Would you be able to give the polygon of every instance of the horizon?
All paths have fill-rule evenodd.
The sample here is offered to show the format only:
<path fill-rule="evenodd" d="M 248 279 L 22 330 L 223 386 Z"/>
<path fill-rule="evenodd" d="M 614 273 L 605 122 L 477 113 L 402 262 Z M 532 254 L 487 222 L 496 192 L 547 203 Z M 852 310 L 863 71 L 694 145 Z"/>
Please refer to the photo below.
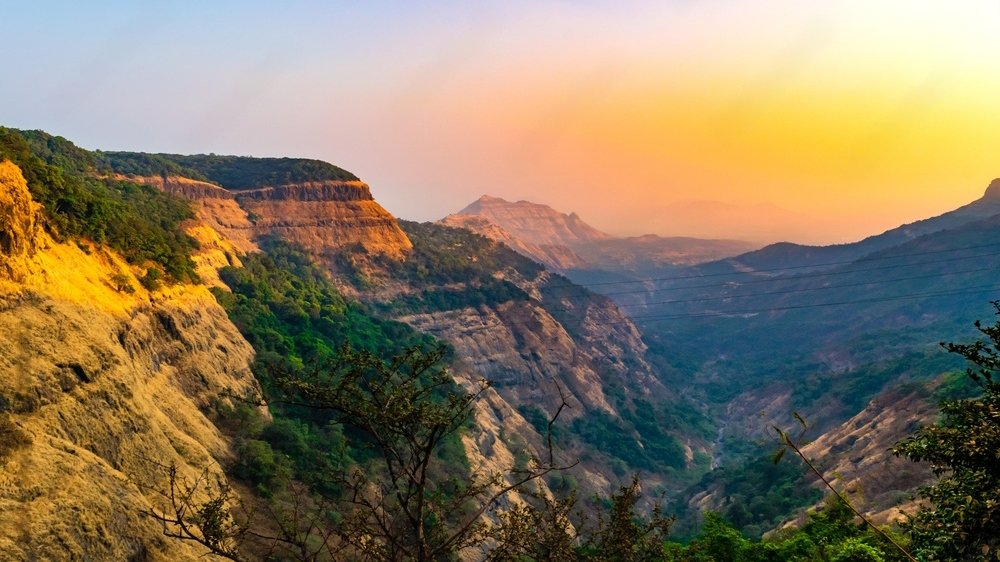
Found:
<path fill-rule="evenodd" d="M 4 72 L 15 87 L 0 93 L 6 126 L 49 131 L 90 149 L 317 158 L 350 170 L 370 184 L 377 200 L 397 217 L 435 221 L 468 205 L 481 194 L 545 204 L 561 212 L 575 212 L 598 229 L 619 236 L 657 235 L 824 244 L 848 242 L 954 209 L 978 198 L 1000 171 L 988 162 L 1000 146 L 1000 110 L 991 102 L 997 81 L 989 69 L 1000 44 L 989 31 L 1000 7 L 985 1 L 947 7 L 929 2 L 854 1 L 819 6 L 739 0 L 656 4 L 591 0 L 587 2 L 513 2 L 491 7 L 448 3 L 429 8 L 396 3 L 271 5 L 263 2 L 221 2 L 206 6 L 137 6 L 118 1 L 86 6 L 61 1 L 14 6 L 7 15 L 12 54 Z"/>

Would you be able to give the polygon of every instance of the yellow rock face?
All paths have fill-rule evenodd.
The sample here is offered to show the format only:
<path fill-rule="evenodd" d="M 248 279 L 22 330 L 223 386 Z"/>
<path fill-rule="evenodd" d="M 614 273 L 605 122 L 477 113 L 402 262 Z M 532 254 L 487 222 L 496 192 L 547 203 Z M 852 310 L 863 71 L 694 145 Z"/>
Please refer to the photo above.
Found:
<path fill-rule="evenodd" d="M 11 247 L 19 251 L 18 277 L 0 280 L 0 409 L 30 438 L 31 444 L 0 455 L 0 560 L 201 560 L 205 550 L 163 535 L 159 525 L 141 513 L 164 505 L 154 490 L 166 488 L 166 474 L 161 465 L 176 464 L 181 475 L 192 480 L 205 472 L 212 483 L 226 481 L 219 465 L 231 457 L 230 444 L 209 418 L 216 403 L 227 400 L 227 389 L 240 394 L 257 388 L 249 368 L 253 352 L 205 286 L 177 286 L 152 294 L 145 292 L 119 256 L 93 248 L 87 254 L 75 244 L 55 244 L 26 220 L 5 231 Z M 1 207 L 9 216 L 22 217 L 25 210 L 36 208 L 21 185 L 8 165 L 0 165 Z M 131 283 L 135 292 L 128 294 L 119 290 L 122 283 Z"/>
<path fill-rule="evenodd" d="M 19 277 L 23 274 L 18 265 L 20 260 L 34 253 L 38 230 L 38 205 L 33 202 L 24 178 L 19 168 L 9 161 L 0 162 L 0 275 L 5 275 L 10 278 Z"/>

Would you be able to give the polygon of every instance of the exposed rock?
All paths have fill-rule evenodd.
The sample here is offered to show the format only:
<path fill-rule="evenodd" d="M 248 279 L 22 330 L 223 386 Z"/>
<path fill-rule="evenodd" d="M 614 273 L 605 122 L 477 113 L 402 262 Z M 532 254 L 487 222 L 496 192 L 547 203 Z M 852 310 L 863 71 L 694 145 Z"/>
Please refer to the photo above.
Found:
<path fill-rule="evenodd" d="M 500 198 L 484 196 L 457 213 L 445 217 L 440 222 L 445 225 L 465 228 L 494 240 L 503 242 L 524 255 L 542 263 L 557 271 L 565 271 L 577 269 L 639 272 L 677 265 L 689 265 L 732 256 L 754 249 L 755 245 L 743 241 L 704 239 L 685 237 L 662 237 L 653 235 L 625 238 L 617 238 L 596 229 L 586 223 L 575 213 L 563 214 L 547 206 L 523 201 L 512 203 Z"/>
<path fill-rule="evenodd" d="M 33 202 L 32 198 L 20 169 L 9 161 L 0 162 L 0 275 L 15 280 L 23 274 L 17 264 L 26 257 L 30 257 L 36 250 L 39 231 L 39 205 Z"/>
<path fill-rule="evenodd" d="M 983 199 L 1000 199 L 1000 178 L 996 178 L 990 183 L 985 192 Z"/>
<path fill-rule="evenodd" d="M 911 491 L 932 481 L 934 477 L 929 465 L 893 456 L 890 450 L 897 442 L 911 434 L 919 427 L 933 423 L 939 409 L 921 391 L 894 389 L 877 396 L 860 412 L 836 428 L 825 433 L 802 448 L 804 454 L 815 461 L 826 478 L 851 498 L 855 506 L 881 524 L 899 522 L 912 505 L 909 499 Z"/>
<path fill-rule="evenodd" d="M 247 190 L 235 191 L 240 198 L 259 200 L 306 201 L 374 201 L 368 185 L 360 181 L 332 181 L 308 182 Z"/>
<path fill-rule="evenodd" d="M 570 246 L 580 243 L 611 239 L 611 235 L 597 230 L 580 219 L 575 213 L 563 214 L 547 206 L 526 201 L 510 202 L 500 198 L 485 195 L 457 213 L 459 215 L 478 215 L 501 227 L 515 237 L 534 244 Z"/>
<path fill-rule="evenodd" d="M 488 218 L 478 215 L 452 214 L 438 222 L 448 226 L 466 229 L 496 241 L 504 243 L 520 253 L 539 262 L 556 271 L 562 271 L 585 268 L 589 265 L 582 257 L 566 246 L 554 244 L 537 244 L 523 240 L 512 235 L 497 224 L 492 223 Z"/>
<path fill-rule="evenodd" d="M 8 412 L 18 427 L 30 437 L 31 444 L 0 458 L 0 560 L 133 560 L 166 561 L 203 559 L 204 550 L 188 543 L 164 537 L 159 524 L 141 514 L 152 507 L 164 508 L 155 489 L 166 489 L 164 465 L 175 464 L 182 477 L 192 479 L 204 473 L 214 483 L 226 481 L 219 465 L 231 457 L 230 445 L 208 417 L 227 389 L 239 393 L 256 388 L 249 366 L 253 351 L 204 286 L 175 286 L 151 296 L 144 291 L 119 257 L 93 248 L 89 255 L 73 244 L 54 244 L 34 255 L 21 283 L 0 286 L 0 412 Z M 115 274 L 126 275 L 136 287 L 134 294 L 118 293 L 108 279 Z"/>
<path fill-rule="evenodd" d="M 154 176 L 150 177 L 130 177 L 126 179 L 157 187 L 164 191 L 189 199 L 193 202 L 198 225 L 208 227 L 217 232 L 218 241 L 212 234 L 205 232 L 188 232 L 202 243 L 202 253 L 209 252 L 217 255 L 205 258 L 215 263 L 220 263 L 218 254 L 228 261 L 232 261 L 227 255 L 258 251 L 257 245 L 253 242 L 254 228 L 245 211 L 239 205 L 234 194 L 216 185 L 196 180 L 174 176 L 166 177 Z M 199 269 L 199 275 L 206 272 Z"/>
<path fill-rule="evenodd" d="M 255 235 L 274 235 L 302 246 L 321 259 L 327 259 L 338 250 L 347 246 L 360 245 L 370 254 L 379 254 L 401 259 L 413 246 L 392 215 L 372 199 L 367 185 L 361 182 L 315 182 L 304 184 L 238 192 L 238 200 L 253 222 Z"/>

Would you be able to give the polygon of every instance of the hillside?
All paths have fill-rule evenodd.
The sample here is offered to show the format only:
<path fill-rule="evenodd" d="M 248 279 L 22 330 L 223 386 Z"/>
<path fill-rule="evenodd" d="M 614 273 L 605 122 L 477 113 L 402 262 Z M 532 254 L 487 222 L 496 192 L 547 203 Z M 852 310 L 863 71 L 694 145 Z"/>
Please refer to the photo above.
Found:
<path fill-rule="evenodd" d="M 203 472 L 225 481 L 219 464 L 233 457 L 232 445 L 213 421 L 213 409 L 225 402 L 224 393 L 252 391 L 257 385 L 248 368 L 254 353 L 204 287 L 183 285 L 148 293 L 135 271 L 118 253 L 83 243 L 59 243 L 40 227 L 46 222 L 15 165 L 0 162 L 0 214 L 4 219 L 0 297 L 0 410 L 13 421 L 24 438 L 20 445 L 0 452 L 0 560 L 74 560 L 93 559 L 195 560 L 202 551 L 186 543 L 165 540 L 158 522 L 142 516 L 143 511 L 164 507 L 156 490 L 165 486 L 166 473 L 158 465 L 174 464 L 185 478 L 196 478 Z"/>
<path fill-rule="evenodd" d="M 704 272 L 732 271 L 759 271 L 790 266 L 805 268 L 825 269 L 831 263 L 849 262 L 873 253 L 893 247 L 925 235 L 953 228 L 1000 214 L 1000 179 L 995 179 L 989 185 L 981 198 L 955 210 L 930 218 L 903 225 L 854 243 L 825 246 L 807 246 L 786 242 L 775 244 L 716 263 L 704 264 Z"/>

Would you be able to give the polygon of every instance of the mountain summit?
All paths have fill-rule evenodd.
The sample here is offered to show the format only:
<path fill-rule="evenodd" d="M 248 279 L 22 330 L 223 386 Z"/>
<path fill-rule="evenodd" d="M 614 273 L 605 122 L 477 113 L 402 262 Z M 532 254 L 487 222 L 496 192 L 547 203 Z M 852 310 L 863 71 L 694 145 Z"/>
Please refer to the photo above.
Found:
<path fill-rule="evenodd" d="M 986 190 L 982 199 L 1000 199 L 1000 178 L 995 178 L 989 185 Z"/>
<path fill-rule="evenodd" d="M 615 238 L 585 223 L 576 213 L 565 214 L 557 211 L 546 205 L 524 201 L 510 202 L 501 198 L 484 195 L 457 213 L 457 215 L 475 215 L 484 217 L 518 239 L 535 244 L 572 246 L 578 244 Z"/>
<path fill-rule="evenodd" d="M 487 237 L 507 244 L 519 252 L 558 271 L 583 270 L 648 270 L 677 265 L 698 263 L 736 255 L 753 249 L 752 245 L 742 241 L 724 240 L 708 240 L 684 237 L 661 237 L 653 234 L 629 238 L 619 238 L 598 230 L 585 222 L 575 213 L 562 213 L 546 205 L 525 201 L 511 202 L 498 197 L 484 195 L 467 207 L 441 220 L 441 224 L 469 229 Z"/>

